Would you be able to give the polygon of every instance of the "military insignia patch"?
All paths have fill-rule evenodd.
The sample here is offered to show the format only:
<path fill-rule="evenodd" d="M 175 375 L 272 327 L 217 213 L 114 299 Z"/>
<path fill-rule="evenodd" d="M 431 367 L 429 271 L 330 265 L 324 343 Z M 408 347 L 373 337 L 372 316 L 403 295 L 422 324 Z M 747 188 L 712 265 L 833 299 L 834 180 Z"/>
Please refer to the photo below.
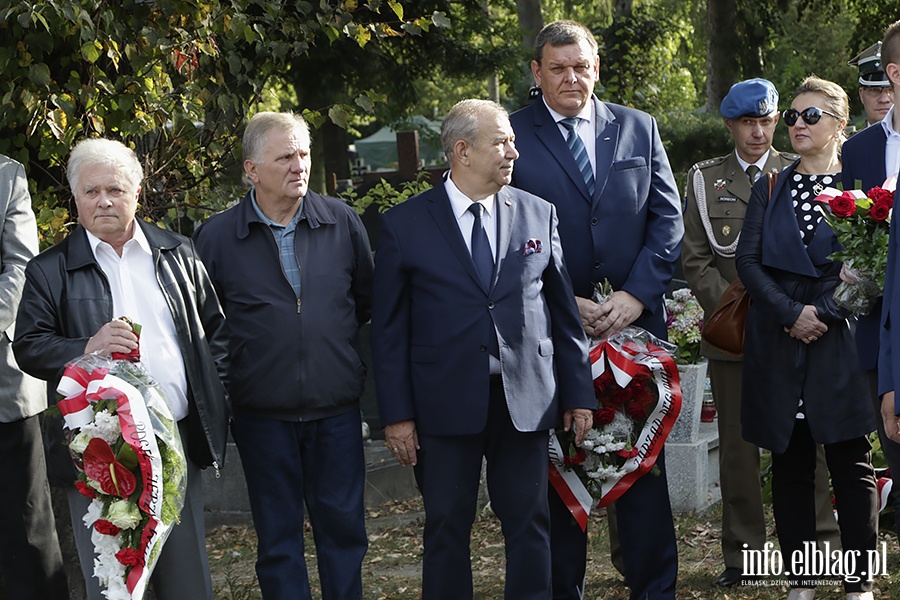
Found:
<path fill-rule="evenodd" d="M 726 237 L 730 235 L 731 231 L 731 227 L 728 225 L 726 225 L 722 227 L 722 234 Z"/>
<path fill-rule="evenodd" d="M 728 202 L 732 203 L 737 202 L 737 198 L 735 197 L 719 196 L 717 199 L 718 202 Z"/>
<path fill-rule="evenodd" d="M 719 179 L 715 181 L 713 185 L 716 190 L 722 190 L 727 184 L 727 182 L 723 179 Z"/>

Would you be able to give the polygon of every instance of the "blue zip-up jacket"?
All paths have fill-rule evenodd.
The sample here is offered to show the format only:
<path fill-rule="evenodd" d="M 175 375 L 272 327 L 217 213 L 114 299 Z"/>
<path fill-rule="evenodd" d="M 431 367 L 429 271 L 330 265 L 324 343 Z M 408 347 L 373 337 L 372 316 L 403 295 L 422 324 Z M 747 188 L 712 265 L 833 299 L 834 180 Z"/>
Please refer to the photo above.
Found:
<path fill-rule="evenodd" d="M 369 241 L 360 217 L 344 202 L 309 191 L 303 199 L 293 245 L 301 274 L 301 291 L 299 301 L 282 270 L 274 235 L 253 209 L 249 192 L 238 205 L 209 218 L 193 235 L 198 253 L 206 266 L 224 308 L 230 340 L 229 394 L 236 411 L 246 410 L 262 416 L 290 420 L 312 420 L 335 416 L 358 407 L 366 372 L 358 347 L 357 332 L 370 316 L 373 261 Z"/>

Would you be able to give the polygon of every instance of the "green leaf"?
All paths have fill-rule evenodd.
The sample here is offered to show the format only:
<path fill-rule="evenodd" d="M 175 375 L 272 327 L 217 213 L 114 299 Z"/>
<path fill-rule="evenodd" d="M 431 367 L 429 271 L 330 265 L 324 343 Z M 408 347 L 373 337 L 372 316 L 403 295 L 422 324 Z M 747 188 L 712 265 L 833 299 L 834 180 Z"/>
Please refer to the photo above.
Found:
<path fill-rule="evenodd" d="M 334 105 L 329 109 L 328 114 L 329 118 L 337 125 L 343 129 L 347 129 L 350 115 L 346 109 L 341 105 Z"/>
<path fill-rule="evenodd" d="M 45 86 L 49 86 L 52 80 L 49 67 L 43 63 L 38 63 L 31 66 L 29 70 L 28 77 L 31 81 L 39 85 Z"/>
<path fill-rule="evenodd" d="M 89 63 L 93 64 L 99 59 L 102 46 L 99 41 L 93 40 L 82 45 L 81 50 L 82 57 Z"/>
<path fill-rule="evenodd" d="M 393 0 L 389 0 L 388 5 L 392 10 L 395 14 L 399 20 L 403 20 L 404 11 L 402 6 L 399 1 Z"/>

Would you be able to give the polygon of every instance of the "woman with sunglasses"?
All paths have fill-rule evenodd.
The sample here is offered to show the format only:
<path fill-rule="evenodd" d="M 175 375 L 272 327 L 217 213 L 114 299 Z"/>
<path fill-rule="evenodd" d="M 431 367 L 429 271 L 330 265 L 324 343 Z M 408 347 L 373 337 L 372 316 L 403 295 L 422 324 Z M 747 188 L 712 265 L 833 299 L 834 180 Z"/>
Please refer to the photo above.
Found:
<path fill-rule="evenodd" d="M 847 311 L 837 306 L 831 296 L 839 281 L 841 264 L 828 258 L 839 246 L 836 236 L 818 211 L 816 197 L 826 187 L 836 187 L 841 173 L 840 150 L 849 113 L 849 98 L 837 84 L 810 76 L 796 89 L 791 106 L 782 116 L 799 159 L 780 173 L 770 196 L 768 179 L 762 177 L 753 187 L 736 256 L 737 270 L 752 299 L 746 322 L 742 408 L 742 433 L 746 440 L 772 451 L 773 510 L 784 564 L 792 588 L 788 600 L 813 600 L 817 580 L 827 579 L 820 559 L 817 570 L 810 559 L 816 544 L 814 481 L 817 443 L 824 446 L 839 516 L 843 558 L 854 557 L 855 563 L 842 559 L 849 572 L 830 573 L 843 578 L 847 600 L 873 599 L 867 552 L 876 548 L 877 528 L 876 487 L 867 435 L 876 427 L 858 362 Z M 833 564 L 833 556 L 826 555 L 825 563 Z"/>

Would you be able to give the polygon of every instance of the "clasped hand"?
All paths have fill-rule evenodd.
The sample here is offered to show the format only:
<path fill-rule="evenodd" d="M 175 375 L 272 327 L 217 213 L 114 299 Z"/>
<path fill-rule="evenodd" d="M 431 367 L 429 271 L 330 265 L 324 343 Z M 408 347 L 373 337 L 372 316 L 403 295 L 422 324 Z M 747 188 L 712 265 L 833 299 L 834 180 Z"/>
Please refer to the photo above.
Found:
<path fill-rule="evenodd" d="M 644 310 L 644 306 L 642 302 L 626 291 L 620 290 L 614 292 L 606 302 L 599 304 L 591 299 L 576 297 L 583 327 L 588 336 L 600 339 L 608 338 L 620 332 L 638 318 Z"/>
<path fill-rule="evenodd" d="M 791 328 L 784 328 L 784 331 L 794 338 L 808 344 L 818 340 L 827 332 L 828 326 L 818 318 L 818 313 L 816 308 L 811 305 L 805 305 L 800 315 Z"/>

